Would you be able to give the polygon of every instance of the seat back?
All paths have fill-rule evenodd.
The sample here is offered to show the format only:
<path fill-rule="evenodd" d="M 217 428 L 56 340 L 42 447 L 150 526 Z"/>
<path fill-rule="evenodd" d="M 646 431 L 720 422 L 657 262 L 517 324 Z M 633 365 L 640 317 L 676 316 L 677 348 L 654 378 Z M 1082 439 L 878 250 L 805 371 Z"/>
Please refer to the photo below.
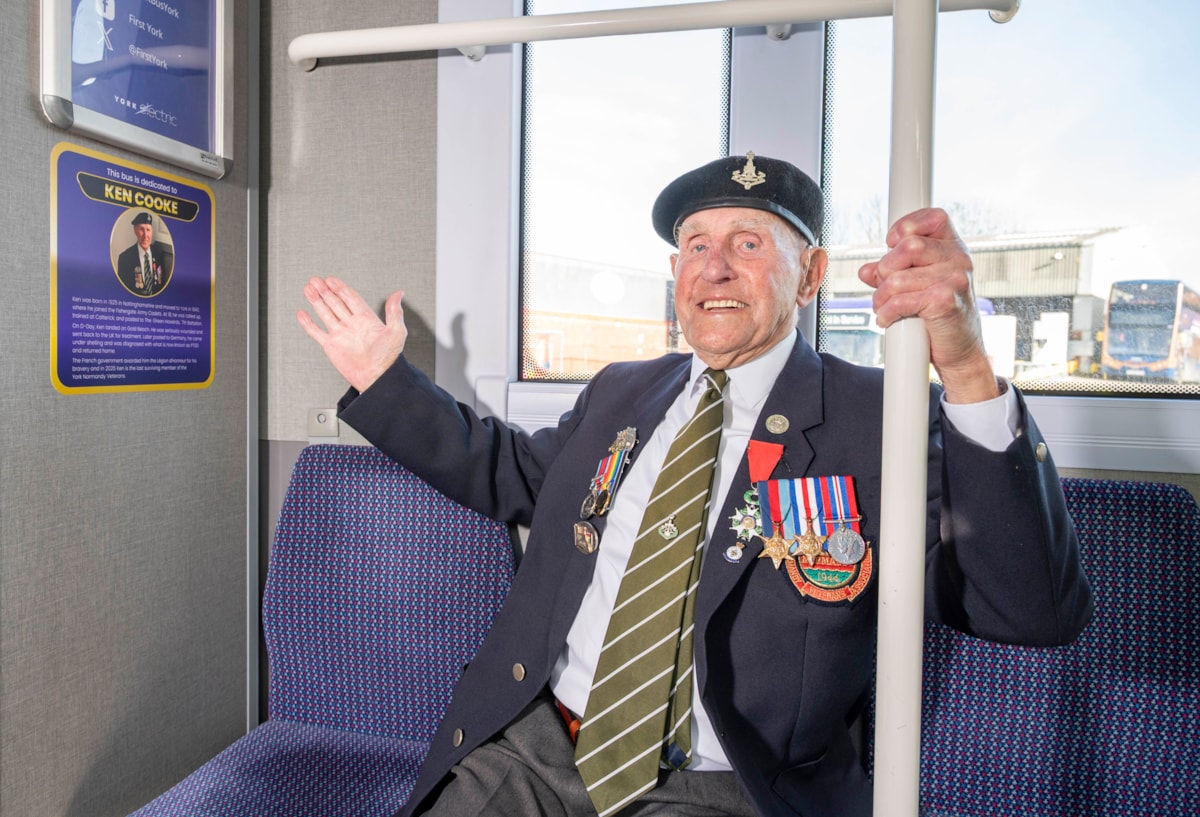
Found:
<path fill-rule="evenodd" d="M 513 545 L 507 527 L 454 503 L 374 448 L 345 445 L 315 445 L 304 448 L 287 489 L 270 558 L 263 607 L 263 626 L 269 661 L 271 719 L 296 721 L 384 736 L 429 742 L 443 714 L 463 666 L 473 657 L 505 598 L 513 573 Z"/>
<path fill-rule="evenodd" d="M 1055 649 L 1026 648 L 986 643 L 932 623 L 927 628 L 922 737 L 922 801 L 926 817 L 1193 817 L 1200 812 L 1200 567 L 1200 510 L 1189 493 L 1174 485 L 1064 478 L 1064 492 L 1079 534 L 1082 563 L 1095 592 L 1096 610 L 1092 622 L 1073 644 Z"/>

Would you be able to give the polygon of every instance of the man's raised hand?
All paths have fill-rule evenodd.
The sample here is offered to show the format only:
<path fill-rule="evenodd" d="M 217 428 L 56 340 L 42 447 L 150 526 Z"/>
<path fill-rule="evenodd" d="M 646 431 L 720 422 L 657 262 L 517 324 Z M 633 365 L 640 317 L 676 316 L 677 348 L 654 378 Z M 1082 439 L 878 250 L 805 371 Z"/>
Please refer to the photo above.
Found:
<path fill-rule="evenodd" d="M 397 360 L 403 350 L 407 336 L 401 302 L 404 294 L 399 291 L 392 293 L 385 302 L 383 321 L 356 291 L 336 277 L 314 277 L 304 286 L 304 293 L 321 326 L 304 310 L 297 311 L 297 320 L 306 333 L 318 343 L 333 365 L 354 388 L 362 393 Z"/>

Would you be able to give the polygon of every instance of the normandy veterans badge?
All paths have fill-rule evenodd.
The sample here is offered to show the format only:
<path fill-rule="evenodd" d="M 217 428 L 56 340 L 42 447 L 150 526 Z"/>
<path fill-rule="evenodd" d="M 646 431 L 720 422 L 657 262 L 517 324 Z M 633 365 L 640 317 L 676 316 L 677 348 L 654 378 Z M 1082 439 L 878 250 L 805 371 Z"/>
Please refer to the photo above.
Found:
<path fill-rule="evenodd" d="M 860 516 L 852 476 L 822 476 L 793 480 L 770 480 L 760 484 L 759 491 L 772 519 L 780 514 L 785 531 L 803 531 L 791 533 L 792 544 L 787 561 L 788 576 L 801 596 L 825 603 L 848 603 L 856 599 L 869 585 L 874 569 L 873 550 L 860 533 Z"/>

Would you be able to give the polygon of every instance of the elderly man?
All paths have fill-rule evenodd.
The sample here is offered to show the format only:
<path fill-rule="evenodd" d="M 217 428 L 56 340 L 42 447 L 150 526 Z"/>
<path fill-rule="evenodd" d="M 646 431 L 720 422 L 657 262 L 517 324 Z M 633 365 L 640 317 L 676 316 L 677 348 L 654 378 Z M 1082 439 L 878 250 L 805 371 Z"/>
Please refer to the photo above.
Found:
<path fill-rule="evenodd" d="M 495 518 L 531 526 L 527 549 L 507 602 L 477 657 L 466 668 L 405 813 L 448 815 L 788 815 L 858 817 L 871 812 L 870 786 L 848 730 L 868 699 L 873 674 L 877 564 L 888 552 L 878 540 L 883 373 L 815 353 L 796 332 L 796 310 L 816 298 L 828 259 L 819 246 L 822 194 L 813 181 L 787 162 L 749 155 L 718 160 L 681 176 L 664 189 L 653 208 L 654 229 L 678 250 L 671 258 L 679 323 L 694 354 L 612 365 L 597 374 L 556 427 L 528 435 L 458 404 L 405 361 L 401 292 L 388 298 L 382 322 L 355 292 L 337 279 L 311 279 L 304 292 L 324 329 L 302 310 L 297 318 L 351 385 L 339 415 L 386 452 L 458 501 Z M 925 209 L 902 218 L 890 231 L 886 256 L 861 270 L 882 325 L 916 314 L 928 323 L 931 357 L 945 388 L 934 388 L 929 428 L 926 606 L 929 616 L 983 638 L 1039 645 L 1065 644 L 1087 624 L 1092 602 L 1053 465 L 1018 393 L 993 376 L 982 345 L 970 282 L 971 261 L 943 211 Z"/>
<path fill-rule="evenodd" d="M 155 296 L 167 286 L 173 271 L 173 247 L 169 244 L 154 240 L 154 218 L 148 211 L 139 211 L 131 221 L 136 243 L 120 253 L 117 262 L 117 276 L 126 289 L 138 296 L 146 297 Z"/>

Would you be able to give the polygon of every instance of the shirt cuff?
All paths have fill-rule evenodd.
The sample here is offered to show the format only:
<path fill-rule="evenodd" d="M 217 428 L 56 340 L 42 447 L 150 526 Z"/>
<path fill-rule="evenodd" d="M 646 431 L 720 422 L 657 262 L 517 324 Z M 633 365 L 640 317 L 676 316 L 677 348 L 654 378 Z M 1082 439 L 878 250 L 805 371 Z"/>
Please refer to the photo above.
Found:
<path fill-rule="evenodd" d="M 970 440 L 992 452 L 1004 452 L 1016 437 L 1019 421 L 1020 411 L 1015 392 L 1005 381 L 997 379 L 1004 392 L 999 396 L 985 401 L 973 403 L 948 403 L 943 396 L 941 403 L 941 410 L 958 432 Z"/>

